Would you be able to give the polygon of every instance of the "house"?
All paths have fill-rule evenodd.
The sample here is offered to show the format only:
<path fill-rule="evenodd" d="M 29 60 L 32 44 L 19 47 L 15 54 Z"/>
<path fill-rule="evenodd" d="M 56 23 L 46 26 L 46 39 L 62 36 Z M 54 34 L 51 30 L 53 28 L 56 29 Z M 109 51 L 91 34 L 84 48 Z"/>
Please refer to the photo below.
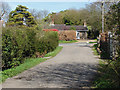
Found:
<path fill-rule="evenodd" d="M 54 24 L 53 20 L 50 24 L 50 27 L 53 29 L 58 29 L 59 31 L 68 30 L 72 30 L 74 28 L 76 31 L 76 39 L 87 39 L 87 35 L 88 29 L 85 21 L 84 24 L 85 25 L 74 25 L 74 26 L 62 24 Z"/>

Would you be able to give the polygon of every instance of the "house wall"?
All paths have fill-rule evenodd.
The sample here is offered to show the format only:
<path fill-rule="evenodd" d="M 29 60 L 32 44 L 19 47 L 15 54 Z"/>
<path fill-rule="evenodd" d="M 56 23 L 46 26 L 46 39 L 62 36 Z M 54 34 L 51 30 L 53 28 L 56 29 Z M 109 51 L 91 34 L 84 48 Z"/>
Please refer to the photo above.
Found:
<path fill-rule="evenodd" d="M 76 40 L 76 31 L 74 30 L 61 30 L 58 32 L 59 38 L 59 40 L 66 40 L 67 41 L 72 40 Z"/>
<path fill-rule="evenodd" d="M 58 32 L 59 38 L 59 40 L 66 40 L 66 41 L 80 39 L 87 39 L 87 32 L 79 31 L 79 32 L 75 30 L 61 30 Z M 77 35 L 78 35 L 78 36 L 77 37 Z"/>
<path fill-rule="evenodd" d="M 87 32 L 86 32 L 78 31 L 80 32 L 76 32 L 80 34 L 79 35 L 80 39 L 87 39 Z"/>

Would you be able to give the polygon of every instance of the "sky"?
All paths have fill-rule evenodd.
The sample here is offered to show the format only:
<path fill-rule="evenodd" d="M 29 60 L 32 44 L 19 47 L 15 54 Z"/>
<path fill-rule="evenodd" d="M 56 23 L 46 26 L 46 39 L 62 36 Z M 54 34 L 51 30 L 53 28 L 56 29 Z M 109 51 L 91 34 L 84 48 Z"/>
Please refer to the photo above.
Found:
<path fill-rule="evenodd" d="M 93 2 L 98 0 L 3 0 L 1 1 L 10 2 L 89 2 L 87 1 Z"/>
<path fill-rule="evenodd" d="M 44 10 L 48 10 L 50 12 L 57 12 L 72 8 L 76 9 L 85 8 L 85 5 L 90 3 L 88 2 L 8 2 L 8 3 L 12 10 L 14 10 L 15 9 L 17 5 L 23 5 L 29 8 L 29 9 Z"/>
<path fill-rule="evenodd" d="M 18 5 L 22 5 L 28 7 L 30 9 L 42 10 L 46 10 L 50 13 L 53 12 L 57 12 L 55 13 L 68 9 L 72 9 L 70 8 L 74 9 L 78 9 L 85 8 L 86 4 L 91 4 L 89 3 L 97 1 L 95 0 L 4 0 L 4 2 L 7 2 L 11 8 L 11 10 L 15 10 L 16 6 Z"/>

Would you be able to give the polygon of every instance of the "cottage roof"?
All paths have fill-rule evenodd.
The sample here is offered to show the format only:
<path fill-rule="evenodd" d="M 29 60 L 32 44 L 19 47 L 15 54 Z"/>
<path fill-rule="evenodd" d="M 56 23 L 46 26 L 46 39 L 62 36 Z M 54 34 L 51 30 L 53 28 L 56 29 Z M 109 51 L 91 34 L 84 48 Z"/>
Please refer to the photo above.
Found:
<path fill-rule="evenodd" d="M 60 30 L 71 30 L 72 26 L 73 27 L 77 30 L 88 30 L 87 27 L 81 26 L 83 25 L 77 25 L 79 26 L 75 25 L 70 26 L 72 25 L 59 24 L 53 24 L 55 25 L 50 27 L 53 28 Z"/>
<path fill-rule="evenodd" d="M 49 27 L 53 29 L 64 30 L 70 30 L 74 27 L 77 31 L 88 31 L 87 27 L 85 27 L 82 25 L 71 25 L 59 24 L 55 24 L 52 26 Z M 45 29 L 47 29 L 46 25 L 44 28 Z"/>
<path fill-rule="evenodd" d="M 50 27 L 56 29 L 61 30 L 65 30 L 66 26 L 65 24 L 53 24 L 55 25 Z"/>

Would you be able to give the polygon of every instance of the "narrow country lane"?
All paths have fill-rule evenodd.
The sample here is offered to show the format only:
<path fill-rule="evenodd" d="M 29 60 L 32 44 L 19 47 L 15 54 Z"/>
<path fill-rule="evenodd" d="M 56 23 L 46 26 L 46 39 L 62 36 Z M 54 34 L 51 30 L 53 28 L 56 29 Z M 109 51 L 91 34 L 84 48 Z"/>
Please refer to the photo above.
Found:
<path fill-rule="evenodd" d="M 46 60 L 48 61 L 43 62 L 36 66 L 28 70 L 27 70 L 20 74 L 12 78 L 7 79 L 3 84 L 2 83 L 3 88 L 82 88 L 88 88 L 91 86 L 91 82 L 90 81 L 94 79 L 94 75 L 98 72 L 96 72 L 97 70 L 98 58 L 96 58 L 93 54 L 89 44 L 85 43 L 82 43 L 78 42 L 80 43 L 66 44 L 59 44 L 64 47 L 63 48 L 61 52 L 56 56 L 53 58 Z"/>

